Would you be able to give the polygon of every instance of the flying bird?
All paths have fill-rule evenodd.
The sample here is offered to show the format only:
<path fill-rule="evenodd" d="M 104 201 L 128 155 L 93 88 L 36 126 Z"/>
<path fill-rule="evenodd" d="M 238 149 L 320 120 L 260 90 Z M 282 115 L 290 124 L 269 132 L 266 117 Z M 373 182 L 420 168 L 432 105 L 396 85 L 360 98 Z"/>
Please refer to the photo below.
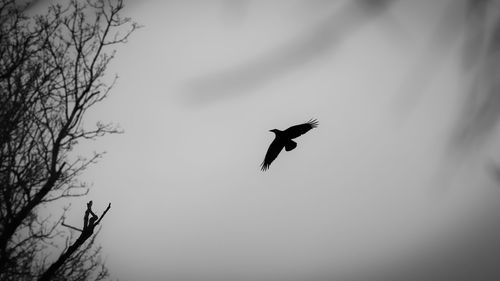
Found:
<path fill-rule="evenodd" d="M 316 119 L 312 119 L 308 121 L 308 122 L 290 127 L 283 131 L 276 129 L 269 130 L 275 134 L 275 138 L 269 147 L 265 156 L 264 160 L 261 165 L 261 170 L 266 171 L 274 160 L 275 160 L 283 148 L 287 151 L 293 150 L 298 144 L 292 140 L 304 134 L 313 128 L 317 127 L 319 123 Z"/>

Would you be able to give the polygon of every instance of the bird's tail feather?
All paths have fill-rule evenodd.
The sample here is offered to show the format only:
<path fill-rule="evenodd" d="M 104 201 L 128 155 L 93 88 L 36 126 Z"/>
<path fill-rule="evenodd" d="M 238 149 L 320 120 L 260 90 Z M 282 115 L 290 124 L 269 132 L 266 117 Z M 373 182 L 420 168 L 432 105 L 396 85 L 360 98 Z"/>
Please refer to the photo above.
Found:
<path fill-rule="evenodd" d="M 290 151 L 294 149 L 297 145 L 297 143 L 291 140 L 289 140 L 285 145 L 285 149 L 286 151 Z"/>

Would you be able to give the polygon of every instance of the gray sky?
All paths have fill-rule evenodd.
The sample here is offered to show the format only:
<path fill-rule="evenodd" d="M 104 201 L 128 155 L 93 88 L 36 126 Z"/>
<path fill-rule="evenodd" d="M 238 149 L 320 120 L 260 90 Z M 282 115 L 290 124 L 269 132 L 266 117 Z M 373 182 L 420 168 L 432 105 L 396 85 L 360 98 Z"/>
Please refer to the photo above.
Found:
<path fill-rule="evenodd" d="M 112 201 L 112 208 L 104 220 L 99 239 L 109 268 L 114 276 L 122 280 L 412 280 L 461 280 L 492 269 L 492 262 L 500 257 L 498 215 L 500 207 L 500 188 L 488 172 L 488 163 L 499 162 L 498 134 L 493 133 L 480 145 L 453 150 L 450 143 L 466 97 L 469 78 L 461 69 L 461 45 L 464 40 L 463 23 L 464 1 L 440 0 L 387 2 L 387 10 L 352 1 L 150 1 L 130 2 L 127 13 L 143 25 L 119 51 L 108 72 L 121 76 L 110 96 L 88 115 L 88 125 L 98 120 L 116 122 L 125 130 L 125 134 L 109 136 L 80 146 L 78 154 L 107 150 L 105 157 L 84 173 L 83 179 L 94 183 L 89 196 L 73 201 L 67 222 L 81 223 L 85 200 L 92 199 L 99 213 Z M 261 172 L 259 166 L 273 137 L 269 129 L 284 129 L 316 117 L 321 125 L 298 139 L 298 148 L 291 152 L 282 152 L 266 173 Z"/>

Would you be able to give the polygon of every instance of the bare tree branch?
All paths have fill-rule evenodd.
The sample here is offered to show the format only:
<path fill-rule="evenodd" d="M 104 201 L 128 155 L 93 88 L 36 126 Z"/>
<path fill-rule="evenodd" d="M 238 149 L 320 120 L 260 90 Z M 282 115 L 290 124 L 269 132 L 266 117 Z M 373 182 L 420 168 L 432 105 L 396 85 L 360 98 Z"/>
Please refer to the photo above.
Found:
<path fill-rule="evenodd" d="M 39 207 L 58 200 L 87 194 L 89 188 L 77 179 L 85 169 L 101 158 L 102 152 L 86 157 L 74 155 L 72 150 L 82 141 L 97 138 L 107 134 L 121 132 L 114 124 L 98 122 L 94 127 L 85 126 L 85 117 L 88 110 L 107 96 L 117 77 L 107 80 L 106 70 L 109 63 L 114 57 L 116 44 L 125 43 L 130 35 L 139 26 L 130 19 L 122 16 L 123 0 L 72 0 L 64 5 L 52 5 L 44 15 L 27 16 L 26 10 L 29 6 L 20 6 L 13 0 L 0 0 L 0 250 L 0 280 L 33 280 L 46 270 L 51 261 L 47 253 L 63 233 L 59 230 L 64 214 L 59 217 L 40 217 Z M 81 276 L 100 275 L 106 270 L 96 264 L 96 255 L 90 255 L 90 248 L 79 254 L 69 255 L 66 261 L 82 267 L 70 270 L 63 264 L 59 268 L 67 268 L 61 280 L 79 280 Z M 85 257 L 86 263 L 79 258 Z M 86 246 L 77 251 L 84 251 Z"/>

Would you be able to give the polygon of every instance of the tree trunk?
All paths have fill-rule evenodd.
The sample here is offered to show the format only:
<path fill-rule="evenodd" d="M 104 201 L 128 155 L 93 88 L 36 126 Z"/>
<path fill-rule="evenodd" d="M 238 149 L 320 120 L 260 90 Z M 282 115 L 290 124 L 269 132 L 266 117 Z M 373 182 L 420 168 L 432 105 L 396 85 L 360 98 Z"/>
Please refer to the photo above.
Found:
<path fill-rule="evenodd" d="M 75 242 L 75 243 L 68 247 L 68 249 L 59 257 L 57 261 L 52 264 L 42 275 L 39 279 L 39 281 L 49 281 L 54 277 L 56 272 L 73 253 L 92 235 L 92 232 L 82 232 L 82 233 L 79 237 Z"/>

